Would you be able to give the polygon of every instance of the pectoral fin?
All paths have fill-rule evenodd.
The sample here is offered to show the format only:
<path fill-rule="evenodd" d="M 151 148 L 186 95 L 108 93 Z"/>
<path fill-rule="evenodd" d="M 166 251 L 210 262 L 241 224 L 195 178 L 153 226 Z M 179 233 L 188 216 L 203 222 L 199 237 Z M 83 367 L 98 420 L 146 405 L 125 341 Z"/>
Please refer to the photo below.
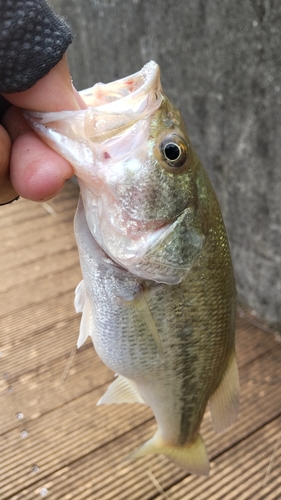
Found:
<path fill-rule="evenodd" d="M 156 325 L 145 296 L 144 292 L 142 292 L 136 298 L 133 303 L 135 307 L 140 313 L 147 327 L 148 331 L 152 336 L 155 342 L 157 349 L 158 355 L 161 361 L 164 362 L 164 355 L 162 341 L 158 329 Z"/>
<path fill-rule="evenodd" d="M 202 438 L 199 434 L 195 442 L 181 446 L 176 446 L 165 442 L 158 431 L 157 431 L 155 435 L 136 451 L 129 455 L 128 459 L 132 459 L 151 454 L 163 454 L 178 466 L 191 473 L 197 475 L 208 476 L 210 467 L 206 449 Z"/>
<path fill-rule="evenodd" d="M 108 404 L 133 403 L 140 403 L 145 404 L 143 400 L 139 394 L 133 382 L 130 381 L 124 377 L 119 375 L 109 386 L 105 393 L 98 402 L 97 405 Z"/>
<path fill-rule="evenodd" d="M 83 310 L 85 302 L 86 291 L 85 289 L 84 280 L 81 280 L 79 284 L 77 286 L 75 290 L 74 306 L 75 308 L 76 313 L 80 313 L 84 311 Z"/>
<path fill-rule="evenodd" d="M 222 379 L 219 385 L 209 400 L 210 408 L 214 430 L 217 432 L 221 432 L 227 429 L 231 425 L 233 424 L 236 419 L 239 407 L 239 377 L 236 359 L 235 352 L 233 351 Z"/>

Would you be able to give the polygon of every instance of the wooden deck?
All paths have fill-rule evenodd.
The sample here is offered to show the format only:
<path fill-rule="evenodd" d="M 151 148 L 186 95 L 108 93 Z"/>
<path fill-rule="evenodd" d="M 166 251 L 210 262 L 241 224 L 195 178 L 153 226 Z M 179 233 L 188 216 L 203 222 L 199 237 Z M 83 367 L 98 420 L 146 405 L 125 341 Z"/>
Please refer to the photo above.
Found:
<path fill-rule="evenodd" d="M 77 353 L 76 344 L 80 319 L 73 308 L 73 291 L 81 276 L 72 225 L 79 190 L 69 182 L 66 189 L 46 206 L 22 200 L 1 209 L 1 226 L 0 267 L 1 278 L 0 341 L 0 500 L 33 500 L 47 497 L 53 500 L 130 500 L 167 499 L 208 500 L 281 499 L 281 346 L 279 337 L 258 328 L 244 319 L 238 317 L 237 330 L 237 348 L 241 382 L 241 406 L 238 422 L 225 434 L 214 434 L 207 411 L 202 427 L 202 432 L 211 460 L 211 473 L 208 479 L 189 476 L 162 457 L 150 457 L 133 461 L 124 461 L 126 456 L 154 433 L 155 425 L 150 410 L 142 405 L 117 405 L 96 407 L 97 400 L 104 392 L 113 375 L 97 357 L 89 340 Z"/>

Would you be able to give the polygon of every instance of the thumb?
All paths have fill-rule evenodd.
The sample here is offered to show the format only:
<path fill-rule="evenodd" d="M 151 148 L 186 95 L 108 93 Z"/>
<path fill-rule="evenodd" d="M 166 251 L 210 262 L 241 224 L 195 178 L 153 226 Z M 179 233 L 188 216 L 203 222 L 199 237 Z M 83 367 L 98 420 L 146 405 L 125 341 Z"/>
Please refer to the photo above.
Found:
<path fill-rule="evenodd" d="M 66 56 L 65 53 L 61 60 L 46 76 L 42 78 L 31 88 L 25 91 L 3 95 L 10 103 L 18 107 L 23 108 L 28 110 L 46 112 L 53 111 L 72 110 L 85 109 L 87 106 L 72 85 Z"/>

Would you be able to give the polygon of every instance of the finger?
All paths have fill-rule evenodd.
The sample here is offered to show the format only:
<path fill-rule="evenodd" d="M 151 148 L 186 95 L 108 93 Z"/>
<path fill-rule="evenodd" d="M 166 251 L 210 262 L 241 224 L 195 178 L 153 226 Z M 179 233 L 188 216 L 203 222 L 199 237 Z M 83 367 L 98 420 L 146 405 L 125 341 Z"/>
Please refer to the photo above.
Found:
<path fill-rule="evenodd" d="M 11 141 L 9 136 L 6 130 L 0 125 L 0 180 L 2 180 L 5 176 L 7 172 L 9 164 L 9 160 L 11 147 Z"/>
<path fill-rule="evenodd" d="M 9 135 L 12 141 L 13 142 L 18 136 L 23 134 L 27 132 L 31 132 L 32 130 L 28 123 L 24 118 L 20 109 L 15 107 L 16 106 L 11 106 L 5 114 L 2 123 Z"/>
<path fill-rule="evenodd" d="M 73 170 L 69 163 L 59 155 L 53 151 L 38 138 L 34 132 L 28 132 L 18 136 L 13 145 L 10 162 L 10 175 L 12 183 L 18 194 L 34 201 L 40 201 L 48 199 L 52 197 L 62 189 L 65 181 L 73 175 Z"/>
<path fill-rule="evenodd" d="M 11 179 L 15 186 L 17 191 L 22 196 L 37 201 L 51 198 L 61 190 L 64 184 L 65 180 L 73 175 L 72 167 L 60 156 L 54 152 L 37 137 L 25 120 L 19 109 L 13 106 L 7 111 L 3 121 L 4 125 L 11 138 L 14 142 L 11 156 L 10 175 Z M 15 140 L 21 136 L 21 141 Z"/>
<path fill-rule="evenodd" d="M 7 100 L 16 106 L 26 109 L 36 111 L 50 111 L 73 110 L 87 107 L 79 95 L 73 88 L 67 62 L 66 55 L 64 55 L 62 59 L 46 76 L 41 79 L 31 88 L 25 91 L 11 94 L 3 94 Z"/>
<path fill-rule="evenodd" d="M 11 141 L 9 136 L 5 129 L 0 125 L 0 204 L 4 204 L 15 198 L 17 194 L 12 185 L 9 178 L 9 163 L 11 147 Z"/>

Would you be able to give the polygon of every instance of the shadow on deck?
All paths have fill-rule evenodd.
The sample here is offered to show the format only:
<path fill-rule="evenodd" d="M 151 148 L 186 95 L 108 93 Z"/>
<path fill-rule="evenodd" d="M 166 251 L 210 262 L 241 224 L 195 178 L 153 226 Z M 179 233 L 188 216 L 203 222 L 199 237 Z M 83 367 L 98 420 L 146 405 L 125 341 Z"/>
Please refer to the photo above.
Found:
<path fill-rule="evenodd" d="M 81 277 L 77 251 L 72 226 L 79 190 L 69 182 L 64 191 L 46 206 L 23 200 L 1 209 L 1 225 L 0 270 L 1 274 L 0 349 L 0 500 L 32 500 L 46 497 L 55 500 L 110 500 L 186 499 L 190 500 L 281 499 L 281 346 L 277 336 L 263 331 L 244 319 L 237 318 L 237 350 L 241 384 L 241 407 L 238 421 L 225 434 L 214 434 L 207 411 L 201 430 L 211 459 L 211 473 L 208 479 L 189 476 L 162 457 L 148 457 L 134 461 L 123 461 L 129 453 L 151 436 L 156 427 L 149 409 L 142 405 L 116 405 L 95 407 L 96 403 L 114 376 L 98 358 L 89 340 L 77 353 L 75 347 L 79 329 L 80 316 L 75 314 L 73 303 L 73 292 Z"/>

